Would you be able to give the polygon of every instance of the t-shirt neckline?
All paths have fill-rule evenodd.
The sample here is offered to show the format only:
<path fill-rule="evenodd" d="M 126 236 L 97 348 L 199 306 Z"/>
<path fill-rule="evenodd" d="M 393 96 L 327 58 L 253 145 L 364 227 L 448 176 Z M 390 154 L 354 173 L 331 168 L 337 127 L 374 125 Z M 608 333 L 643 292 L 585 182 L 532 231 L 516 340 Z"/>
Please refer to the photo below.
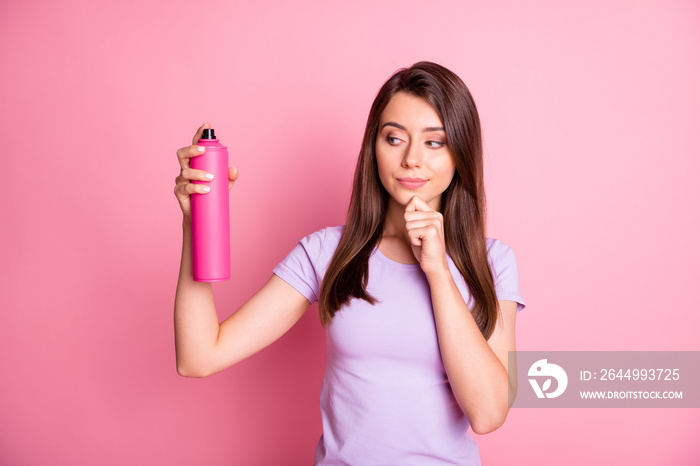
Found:
<path fill-rule="evenodd" d="M 381 261 L 392 266 L 400 268 L 409 270 L 413 270 L 420 269 L 420 264 L 407 264 L 398 262 L 391 259 L 387 257 L 381 252 L 377 246 L 375 246 L 372 256 L 376 257 Z"/>

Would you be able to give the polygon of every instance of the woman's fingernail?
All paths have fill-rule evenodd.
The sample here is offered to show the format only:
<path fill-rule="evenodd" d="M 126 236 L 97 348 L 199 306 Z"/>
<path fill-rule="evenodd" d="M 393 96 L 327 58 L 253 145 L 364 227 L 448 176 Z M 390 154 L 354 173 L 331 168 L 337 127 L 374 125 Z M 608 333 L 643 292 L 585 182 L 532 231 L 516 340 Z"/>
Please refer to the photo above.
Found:
<path fill-rule="evenodd" d="M 214 177 L 214 175 L 210 173 L 208 173 L 204 176 L 209 180 L 212 180 Z"/>
<path fill-rule="evenodd" d="M 210 190 L 211 189 L 207 186 L 205 186 L 201 189 L 205 192 L 209 192 Z"/>
<path fill-rule="evenodd" d="M 197 149 L 197 151 L 202 152 L 204 152 L 205 148 L 206 147 L 200 146 L 198 146 Z"/>

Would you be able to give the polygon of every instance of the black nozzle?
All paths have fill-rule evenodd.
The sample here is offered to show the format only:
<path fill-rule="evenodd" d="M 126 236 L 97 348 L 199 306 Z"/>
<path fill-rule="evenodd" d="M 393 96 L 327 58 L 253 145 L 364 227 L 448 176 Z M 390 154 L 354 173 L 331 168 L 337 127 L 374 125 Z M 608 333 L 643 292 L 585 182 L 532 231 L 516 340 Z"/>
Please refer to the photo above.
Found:
<path fill-rule="evenodd" d="M 216 139 L 215 133 L 213 128 L 209 129 L 204 129 L 203 132 L 201 139 Z"/>

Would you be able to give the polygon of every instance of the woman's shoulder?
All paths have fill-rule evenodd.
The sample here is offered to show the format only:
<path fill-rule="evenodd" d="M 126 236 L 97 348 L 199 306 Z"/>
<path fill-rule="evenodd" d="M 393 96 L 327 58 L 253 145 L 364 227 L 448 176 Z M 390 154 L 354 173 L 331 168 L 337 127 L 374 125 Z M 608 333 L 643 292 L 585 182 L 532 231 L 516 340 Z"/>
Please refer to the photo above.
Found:
<path fill-rule="evenodd" d="M 517 267 L 517 263 L 514 251 L 508 244 L 496 238 L 486 237 L 486 247 L 488 256 L 494 270 L 498 275 L 505 269 L 511 266 Z"/>
<path fill-rule="evenodd" d="M 494 277 L 494 283 L 499 300 L 509 300 L 518 302 L 516 311 L 519 312 L 526 306 L 521 293 L 520 294 L 518 264 L 515 254 L 510 246 L 502 241 L 494 238 L 487 238 L 486 243 L 489 259 Z"/>
<path fill-rule="evenodd" d="M 338 246 L 340 239 L 346 226 L 342 225 L 340 226 L 336 226 L 326 227 L 309 234 L 300 240 L 300 242 L 305 249 L 309 252 L 313 251 L 313 255 L 317 257 L 328 251 L 332 254 Z"/>
<path fill-rule="evenodd" d="M 486 237 L 486 248 L 489 255 L 501 253 L 505 251 L 511 250 L 510 246 L 504 242 L 496 238 L 490 237 Z"/>
<path fill-rule="evenodd" d="M 308 239 L 318 241 L 322 241 L 339 242 L 340 239 L 344 231 L 345 227 L 343 224 L 339 226 L 331 226 L 319 229 L 307 235 L 304 239 Z"/>
<path fill-rule="evenodd" d="M 345 229 L 345 225 L 340 225 L 338 226 L 332 226 L 324 228 L 321 231 L 325 232 L 326 238 L 333 240 L 337 243 L 340 239 Z"/>

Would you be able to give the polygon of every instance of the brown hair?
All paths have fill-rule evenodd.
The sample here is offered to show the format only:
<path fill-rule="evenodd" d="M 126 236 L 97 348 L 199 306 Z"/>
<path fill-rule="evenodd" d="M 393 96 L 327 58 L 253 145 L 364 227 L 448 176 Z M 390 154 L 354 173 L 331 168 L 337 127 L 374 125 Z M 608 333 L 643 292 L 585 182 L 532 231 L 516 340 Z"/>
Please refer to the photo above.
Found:
<path fill-rule="evenodd" d="M 443 194 L 441 202 L 447 251 L 463 277 L 474 300 L 472 314 L 484 337 L 488 339 L 492 333 L 498 316 L 498 303 L 486 249 L 485 234 L 485 202 L 482 143 L 479 117 L 471 94 L 460 78 L 448 69 L 431 62 L 419 62 L 409 68 L 399 70 L 381 88 L 371 107 L 354 176 L 353 188 L 344 232 L 324 277 L 319 300 L 320 319 L 324 326 L 330 323 L 336 311 L 353 298 L 362 299 L 373 304 L 377 301 L 366 292 L 369 257 L 382 236 L 389 196 L 378 177 L 375 147 L 380 117 L 391 98 L 397 93 L 404 92 L 424 99 L 434 107 L 445 127 L 447 145 L 452 153 L 456 169 L 451 183 Z"/>

